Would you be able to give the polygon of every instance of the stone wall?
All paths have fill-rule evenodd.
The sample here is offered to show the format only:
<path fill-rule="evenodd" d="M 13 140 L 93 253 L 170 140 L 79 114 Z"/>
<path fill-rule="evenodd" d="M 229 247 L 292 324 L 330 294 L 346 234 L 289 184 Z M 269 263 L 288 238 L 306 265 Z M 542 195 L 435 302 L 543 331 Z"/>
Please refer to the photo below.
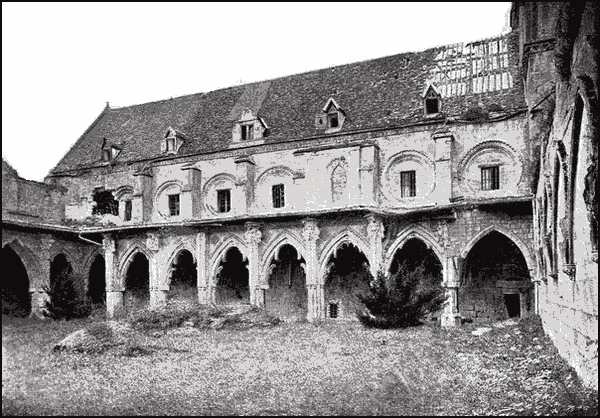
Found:
<path fill-rule="evenodd" d="M 538 274 L 536 278 L 538 309 L 546 331 L 552 338 L 561 354 L 576 370 L 586 384 L 598 388 L 598 332 L 597 193 L 598 147 L 600 109 L 598 105 L 600 56 L 599 51 L 600 7 L 597 2 L 569 2 L 550 5 L 539 3 L 514 4 L 513 11 L 519 11 L 526 97 L 530 112 L 528 128 L 530 138 L 536 138 L 539 149 L 538 160 L 539 172 L 534 203 L 534 242 Z M 541 19 L 539 10 L 546 10 L 545 19 Z"/>

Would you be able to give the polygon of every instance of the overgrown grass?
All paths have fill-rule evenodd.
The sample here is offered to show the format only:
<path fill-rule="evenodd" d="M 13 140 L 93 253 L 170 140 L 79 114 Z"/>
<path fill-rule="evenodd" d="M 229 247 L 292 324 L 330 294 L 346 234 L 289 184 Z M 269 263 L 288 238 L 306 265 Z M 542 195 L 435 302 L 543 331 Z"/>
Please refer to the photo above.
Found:
<path fill-rule="evenodd" d="M 163 414 L 186 415 L 247 414 L 445 415 L 510 414 L 597 414 L 597 393 L 584 389 L 544 335 L 536 321 L 523 321 L 517 326 L 496 328 L 480 337 L 472 336 L 469 327 L 450 330 L 426 326 L 397 330 L 366 329 L 357 322 L 325 322 L 318 326 L 305 323 L 285 324 L 242 332 L 231 329 L 176 328 L 136 346 L 123 347 L 122 352 L 99 355 L 52 353 L 51 346 L 71 332 L 92 324 L 91 320 L 39 321 L 4 317 L 2 327 L 3 353 L 2 370 L 2 414 L 85 414 L 118 415 Z"/>

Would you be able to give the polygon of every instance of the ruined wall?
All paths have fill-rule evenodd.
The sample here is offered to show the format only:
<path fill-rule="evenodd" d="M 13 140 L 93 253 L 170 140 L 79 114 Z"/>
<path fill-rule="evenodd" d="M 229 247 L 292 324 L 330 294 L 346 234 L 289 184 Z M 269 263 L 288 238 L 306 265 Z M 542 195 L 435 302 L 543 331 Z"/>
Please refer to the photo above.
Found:
<path fill-rule="evenodd" d="M 2 215 L 3 219 L 11 218 L 45 223 L 60 222 L 64 217 L 64 189 L 44 183 L 29 180 L 19 177 L 17 172 L 11 167 L 3 161 L 2 168 Z"/>
<path fill-rule="evenodd" d="M 598 332 L 597 198 L 598 142 L 599 49 L 600 7 L 597 2 L 572 2 L 547 5 L 540 3 L 518 3 L 513 6 L 513 12 L 518 10 L 527 101 L 530 113 L 528 130 L 529 136 L 539 147 L 539 173 L 534 204 L 535 249 L 538 274 L 537 296 L 539 305 L 538 309 L 546 331 L 552 338 L 562 356 L 573 366 L 586 384 L 597 388 L 598 381 Z"/>

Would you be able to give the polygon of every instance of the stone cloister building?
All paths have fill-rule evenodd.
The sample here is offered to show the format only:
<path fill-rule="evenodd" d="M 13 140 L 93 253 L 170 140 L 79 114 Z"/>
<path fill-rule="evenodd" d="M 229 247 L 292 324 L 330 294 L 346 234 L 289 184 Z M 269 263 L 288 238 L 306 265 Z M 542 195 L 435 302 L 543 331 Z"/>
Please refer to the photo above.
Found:
<path fill-rule="evenodd" d="M 450 299 L 438 318 L 447 327 L 466 321 L 486 321 L 548 312 L 550 287 L 539 224 L 545 158 L 540 158 L 544 132 L 533 96 L 552 88 L 554 81 L 535 60 L 559 44 L 550 32 L 532 36 L 531 27 L 549 27 L 560 7 L 539 5 L 536 24 L 528 4 L 514 3 L 511 16 L 512 32 L 493 38 L 397 55 L 213 91 L 120 108 L 107 106 L 41 183 L 24 180 L 3 160 L 2 251 L 24 278 L 24 285 L 7 285 L 14 294 L 26 288 L 28 309 L 36 315 L 42 308 L 52 266 L 58 256 L 69 264 L 84 296 L 98 298 L 92 289 L 102 288 L 109 317 L 141 300 L 151 307 L 164 306 L 173 296 L 176 277 L 191 277 L 192 297 L 202 304 L 245 303 L 260 306 L 287 319 L 354 319 L 356 292 L 368 288 L 368 279 L 380 270 L 390 271 L 405 260 L 427 259 L 433 281 L 444 287 Z M 597 284 L 597 254 L 594 260 L 569 259 L 569 265 L 582 264 L 576 271 Z M 596 77 L 583 98 L 585 104 L 598 93 Z M 597 7 L 590 2 L 587 20 L 597 18 Z M 597 297 L 589 316 L 597 327 Z M 555 125 L 554 130 L 562 132 L 570 126 Z"/>

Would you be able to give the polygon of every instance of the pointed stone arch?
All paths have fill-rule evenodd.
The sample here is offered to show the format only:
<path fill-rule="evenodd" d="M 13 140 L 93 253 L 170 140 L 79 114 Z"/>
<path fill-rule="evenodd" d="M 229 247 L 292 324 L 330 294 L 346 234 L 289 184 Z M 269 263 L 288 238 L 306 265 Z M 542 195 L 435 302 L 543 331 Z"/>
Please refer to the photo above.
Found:
<path fill-rule="evenodd" d="M 118 276 L 116 284 L 118 288 L 114 290 L 119 290 L 123 291 L 126 287 L 125 279 L 128 269 L 136 254 L 139 253 L 143 254 L 147 259 L 150 264 L 152 258 L 152 254 L 145 245 L 141 242 L 136 242 L 130 246 L 120 259 L 117 271 L 118 271 Z M 109 285 L 107 282 L 107 286 Z"/>
<path fill-rule="evenodd" d="M 15 238 L 11 240 L 3 243 L 2 247 L 9 246 L 20 258 L 26 270 L 29 280 L 29 291 L 41 288 L 45 284 L 47 283 L 48 279 L 42 276 L 41 264 L 39 259 L 31 249 L 27 246 L 18 238 Z"/>
<path fill-rule="evenodd" d="M 306 259 L 305 255 L 306 251 L 305 247 L 300 239 L 294 234 L 290 232 L 284 232 L 273 239 L 265 248 L 260 264 L 260 279 L 264 285 L 268 286 L 268 281 L 271 270 L 271 265 L 273 260 L 278 260 L 281 248 L 285 245 L 290 245 L 296 249 L 298 261 L 302 258 Z"/>
<path fill-rule="evenodd" d="M 462 259 L 466 258 L 473 247 L 484 237 L 493 232 L 500 233 L 510 240 L 517 246 L 524 258 L 531 277 L 536 277 L 535 272 L 535 267 L 536 265 L 531 251 L 524 243 L 524 242 L 513 233 L 506 229 L 498 226 L 490 226 L 483 229 L 473 237 L 471 239 L 464 247 L 460 254 Z"/>
<path fill-rule="evenodd" d="M 441 247 L 432 233 L 423 227 L 419 226 L 409 226 L 399 233 L 396 238 L 385 253 L 384 264 L 386 272 L 390 270 L 396 252 L 400 249 L 411 239 L 417 239 L 423 242 L 427 247 L 433 251 L 442 265 L 444 276 L 445 278 L 445 252 L 442 246 Z"/>
<path fill-rule="evenodd" d="M 181 251 L 186 250 L 191 254 L 194 262 L 196 263 L 199 261 L 196 259 L 195 248 L 195 243 L 193 238 L 185 239 L 185 238 L 177 241 L 167 260 L 167 262 L 162 269 L 161 280 L 164 285 L 170 286 L 172 270 L 173 270 L 172 266 Z"/>
<path fill-rule="evenodd" d="M 209 282 L 213 286 L 217 286 L 217 281 L 216 279 L 219 265 L 221 261 L 226 261 L 226 255 L 230 248 L 235 247 L 239 250 L 242 255 L 244 261 L 248 260 L 248 250 L 245 242 L 240 238 L 234 234 L 230 234 L 221 242 L 213 252 L 211 259 L 209 270 Z"/>
<path fill-rule="evenodd" d="M 319 268 L 317 280 L 322 284 L 327 274 L 327 266 L 329 258 L 337 253 L 338 248 L 343 244 L 349 244 L 358 248 L 363 254 L 369 263 L 370 265 L 373 261 L 369 259 L 369 245 L 367 241 L 357 233 L 351 229 L 346 229 L 335 236 L 323 247 L 319 261 Z"/>

